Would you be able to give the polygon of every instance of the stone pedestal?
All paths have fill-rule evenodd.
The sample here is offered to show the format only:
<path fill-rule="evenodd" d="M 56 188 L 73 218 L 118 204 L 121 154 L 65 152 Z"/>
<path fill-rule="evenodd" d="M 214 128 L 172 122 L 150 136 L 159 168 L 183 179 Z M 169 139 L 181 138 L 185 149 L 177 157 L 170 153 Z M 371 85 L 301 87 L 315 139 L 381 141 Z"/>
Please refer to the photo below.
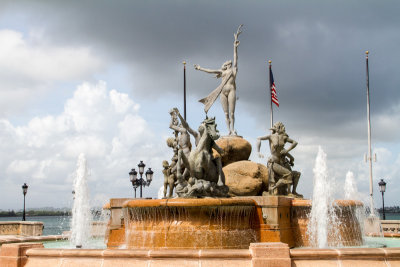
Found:
<path fill-rule="evenodd" d="M 288 245 L 283 243 L 277 242 L 268 242 L 264 243 L 254 243 L 250 244 L 249 250 L 251 251 L 252 257 L 252 267 L 262 267 L 271 266 L 288 267 L 292 266 L 291 264 L 290 251 Z"/>

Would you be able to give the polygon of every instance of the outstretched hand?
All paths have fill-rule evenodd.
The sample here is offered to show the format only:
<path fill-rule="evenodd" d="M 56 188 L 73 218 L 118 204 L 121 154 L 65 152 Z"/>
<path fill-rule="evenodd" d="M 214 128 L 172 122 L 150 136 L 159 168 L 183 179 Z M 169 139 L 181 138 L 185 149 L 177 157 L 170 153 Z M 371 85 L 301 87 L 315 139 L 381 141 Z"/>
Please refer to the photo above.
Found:
<path fill-rule="evenodd" d="M 234 33 L 235 43 L 237 41 L 239 36 L 242 32 L 241 29 L 243 26 L 243 24 L 239 25 L 239 26 L 236 33 Z"/>
<path fill-rule="evenodd" d="M 198 64 L 194 64 L 194 68 L 197 70 L 200 70 L 200 66 Z"/>

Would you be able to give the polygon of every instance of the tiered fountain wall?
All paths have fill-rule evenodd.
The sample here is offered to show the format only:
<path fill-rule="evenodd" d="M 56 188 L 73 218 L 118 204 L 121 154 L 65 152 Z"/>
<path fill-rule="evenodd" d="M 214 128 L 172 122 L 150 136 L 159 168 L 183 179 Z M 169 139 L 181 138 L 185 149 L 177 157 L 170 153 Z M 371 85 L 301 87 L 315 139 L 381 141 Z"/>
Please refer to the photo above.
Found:
<path fill-rule="evenodd" d="M 179 199 L 147 200 L 132 200 L 124 203 L 124 210 L 126 239 L 125 244 L 129 249 L 142 248 L 177 248 L 181 249 L 194 248 L 248 248 L 249 244 L 258 241 L 257 234 L 257 223 L 255 219 L 255 202 L 250 199 L 219 199 L 212 198 L 208 199 Z"/>
<path fill-rule="evenodd" d="M 238 197 L 227 199 L 184 199 L 140 200 L 112 199 L 109 206 L 111 213 L 108 243 L 109 248 L 212 248 L 248 248 L 251 243 L 258 242 L 285 242 L 291 247 L 311 247 L 310 236 L 307 230 L 310 220 L 309 214 L 312 206 L 310 200 L 300 200 L 287 197 L 259 197 Z M 337 220 L 337 224 L 333 232 L 328 232 L 328 244 L 342 246 L 358 246 L 362 244 L 362 236 L 361 227 L 355 215 L 355 210 L 362 206 L 361 202 L 349 200 L 339 200 L 334 203 Z M 124 220 L 118 219 L 124 216 Z"/>

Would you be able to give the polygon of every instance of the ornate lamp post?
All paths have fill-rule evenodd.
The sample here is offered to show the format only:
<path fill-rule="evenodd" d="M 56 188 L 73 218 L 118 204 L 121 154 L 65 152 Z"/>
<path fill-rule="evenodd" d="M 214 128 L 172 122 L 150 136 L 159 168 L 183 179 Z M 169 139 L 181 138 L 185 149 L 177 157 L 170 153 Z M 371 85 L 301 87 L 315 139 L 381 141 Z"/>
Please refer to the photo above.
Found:
<path fill-rule="evenodd" d="M 383 220 L 387 219 L 385 217 L 384 202 L 384 193 L 386 189 L 386 183 L 382 178 L 381 180 L 378 184 L 380 188 L 380 192 L 382 193 L 382 206 L 383 216 Z"/>
<path fill-rule="evenodd" d="M 130 173 L 129 171 L 130 180 L 135 191 L 135 199 L 136 197 L 136 190 L 140 185 L 140 198 L 142 198 L 142 188 L 146 186 L 149 186 L 152 181 L 154 172 L 153 172 L 150 167 L 146 172 L 145 175 L 147 180 L 143 179 L 144 169 L 146 165 L 142 162 L 144 161 L 140 161 L 140 163 L 138 165 L 140 177 L 138 180 L 137 175 L 138 173 L 133 168 Z"/>
<path fill-rule="evenodd" d="M 134 195 L 136 199 L 136 190 L 138 186 L 137 181 L 137 173 L 135 169 L 132 169 L 129 173 L 130 180 L 134 189 Z"/>
<path fill-rule="evenodd" d="M 23 193 L 24 197 L 24 203 L 23 212 L 23 216 L 22 220 L 25 221 L 26 219 L 25 204 L 25 197 L 27 193 L 28 187 L 28 186 L 25 182 L 22 186 Z"/>

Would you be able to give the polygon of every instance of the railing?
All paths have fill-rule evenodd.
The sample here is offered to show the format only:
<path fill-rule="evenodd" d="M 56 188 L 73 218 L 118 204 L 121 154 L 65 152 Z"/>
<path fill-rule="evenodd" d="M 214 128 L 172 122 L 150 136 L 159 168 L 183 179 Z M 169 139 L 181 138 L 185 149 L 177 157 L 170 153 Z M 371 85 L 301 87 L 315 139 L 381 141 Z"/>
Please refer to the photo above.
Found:
<path fill-rule="evenodd" d="M 381 220 L 381 222 L 382 228 L 384 233 L 400 233 L 400 220 Z"/>

